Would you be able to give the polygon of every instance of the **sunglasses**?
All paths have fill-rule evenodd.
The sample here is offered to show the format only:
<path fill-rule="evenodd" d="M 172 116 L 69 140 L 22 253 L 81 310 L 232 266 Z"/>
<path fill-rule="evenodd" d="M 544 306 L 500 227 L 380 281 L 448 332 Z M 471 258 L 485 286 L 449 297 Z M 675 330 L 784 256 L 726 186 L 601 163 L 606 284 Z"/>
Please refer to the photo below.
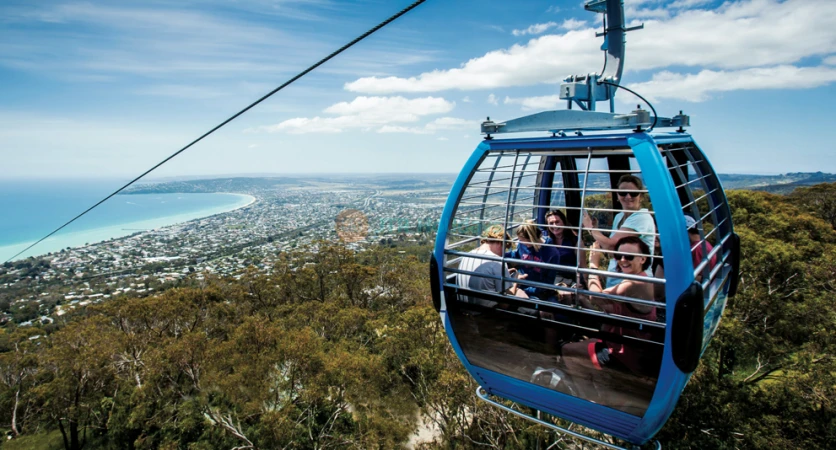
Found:
<path fill-rule="evenodd" d="M 619 260 L 624 259 L 627 261 L 633 261 L 636 255 L 632 255 L 620 253 L 615 253 L 613 258 L 617 261 L 621 261 Z"/>
<path fill-rule="evenodd" d="M 641 193 L 631 192 L 625 192 L 621 191 L 623 192 L 619 192 L 616 194 L 620 197 L 629 197 L 633 198 L 637 197 L 641 195 Z"/>

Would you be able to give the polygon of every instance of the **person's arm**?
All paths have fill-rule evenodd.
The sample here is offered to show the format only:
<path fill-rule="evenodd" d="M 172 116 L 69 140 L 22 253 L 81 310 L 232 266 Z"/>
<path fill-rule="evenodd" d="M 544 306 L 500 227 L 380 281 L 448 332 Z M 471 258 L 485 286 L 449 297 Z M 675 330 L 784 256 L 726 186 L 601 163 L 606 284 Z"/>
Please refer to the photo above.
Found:
<path fill-rule="evenodd" d="M 658 301 L 662 301 L 665 297 L 665 284 L 654 284 L 654 298 Z M 665 276 L 664 271 L 664 265 L 659 265 L 656 269 L 654 276 L 656 278 L 664 279 Z"/>
<path fill-rule="evenodd" d="M 509 291 L 510 294 L 517 297 L 526 299 L 529 298 L 529 297 L 525 290 L 519 287 L 517 283 L 514 283 Z"/>
<path fill-rule="evenodd" d="M 523 298 L 529 298 L 526 292 L 521 288 L 519 288 L 518 283 L 514 282 L 506 291 L 507 294 L 518 297 Z M 512 268 L 508 269 L 506 277 L 511 278 L 520 279 L 526 279 L 528 275 L 520 273 L 517 269 Z"/>
<path fill-rule="evenodd" d="M 600 246 L 597 241 L 590 247 L 589 261 L 588 268 L 594 270 L 599 270 L 601 258 Z M 595 292 L 603 292 L 603 283 L 598 274 L 588 274 L 588 281 L 587 286 L 588 290 Z"/>
<path fill-rule="evenodd" d="M 596 239 L 602 247 L 607 250 L 614 250 L 615 246 L 618 242 L 618 241 L 624 237 L 631 236 L 637 236 L 640 234 L 635 230 L 627 227 L 623 227 L 609 237 L 603 235 L 603 233 L 598 232 L 600 235 L 600 240 Z"/>
<path fill-rule="evenodd" d="M 593 219 L 585 212 L 583 219 L 583 225 L 592 236 L 602 249 L 609 250 L 613 250 L 616 244 L 621 238 L 632 235 L 638 235 L 639 233 L 635 230 L 631 228 L 622 226 L 615 233 L 608 236 L 598 229 L 592 229 L 597 227 L 597 221 Z"/>
<path fill-rule="evenodd" d="M 597 307 L 606 310 L 609 301 L 605 299 L 593 296 L 579 296 L 579 301 L 584 308 L 593 309 Z M 591 273 L 587 275 L 587 290 L 594 292 L 605 292 L 601 278 L 598 274 Z M 595 250 L 600 250 L 600 246 L 597 241 L 592 245 L 589 260 L 588 269 L 599 270 L 601 256 L 601 252 Z"/>
<path fill-rule="evenodd" d="M 578 264 L 578 267 L 583 268 L 587 268 L 588 265 L 586 248 L 585 250 L 579 236 L 575 235 L 575 241 L 573 245 L 577 246 L 579 242 L 581 245 L 580 250 L 576 249 L 575 252 L 576 260 Z"/>
<path fill-rule="evenodd" d="M 526 298 L 530 297 L 535 295 L 537 288 L 532 286 L 519 286 L 516 282 L 514 285 L 519 292 L 526 294 Z M 527 278 L 527 274 L 519 274 L 517 279 L 523 279 Z"/>

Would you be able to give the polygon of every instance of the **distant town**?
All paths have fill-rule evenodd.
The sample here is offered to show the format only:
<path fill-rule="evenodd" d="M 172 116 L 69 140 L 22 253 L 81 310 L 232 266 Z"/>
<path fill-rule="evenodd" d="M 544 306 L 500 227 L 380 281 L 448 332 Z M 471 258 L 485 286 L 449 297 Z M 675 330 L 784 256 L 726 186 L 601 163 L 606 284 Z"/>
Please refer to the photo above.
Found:
<path fill-rule="evenodd" d="M 375 176 L 213 179 L 143 185 L 130 190 L 126 194 L 220 192 L 247 194 L 257 198 L 253 204 L 233 211 L 158 229 L 137 232 L 129 236 L 77 248 L 69 248 L 40 257 L 6 263 L 0 269 L 0 321 L 29 326 L 38 321 L 45 326 L 72 310 L 121 295 L 144 296 L 185 282 L 197 284 L 209 276 L 239 277 L 248 266 L 268 273 L 282 252 L 326 241 L 343 240 L 348 247 L 360 251 L 371 245 L 407 246 L 430 243 L 454 175 L 428 175 L 420 177 Z M 352 212 L 356 220 L 339 223 L 340 213 Z"/>

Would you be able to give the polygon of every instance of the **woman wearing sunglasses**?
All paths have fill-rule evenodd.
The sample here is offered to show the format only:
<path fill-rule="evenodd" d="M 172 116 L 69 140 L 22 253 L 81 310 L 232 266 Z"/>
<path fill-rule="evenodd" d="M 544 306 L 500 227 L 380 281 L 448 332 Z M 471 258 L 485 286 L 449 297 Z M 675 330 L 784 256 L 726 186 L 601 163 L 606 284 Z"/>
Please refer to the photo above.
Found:
<path fill-rule="evenodd" d="M 589 229 L 590 233 L 603 250 L 613 250 L 621 238 L 628 236 L 637 236 L 651 249 L 650 256 L 655 246 L 656 235 L 656 228 L 652 217 L 646 208 L 641 208 L 644 186 L 641 179 L 633 175 L 622 175 L 617 184 L 618 191 L 617 196 L 623 210 L 615 216 L 611 232 L 608 236 L 596 229 L 597 224 L 593 220 L 588 213 L 584 212 L 583 221 L 583 227 Z M 612 275 L 606 279 L 606 287 L 613 287 L 624 280 Z M 618 264 L 615 260 L 611 260 L 607 270 L 616 273 Z"/>
<path fill-rule="evenodd" d="M 651 257 L 641 255 L 650 255 L 650 249 L 645 242 L 636 236 L 625 236 L 618 241 L 611 262 L 615 262 L 617 272 L 626 274 L 651 277 L 647 270 L 651 265 Z M 633 280 L 626 280 L 612 287 L 604 288 L 597 274 L 589 274 L 587 286 L 589 291 L 613 294 L 645 300 L 654 300 L 653 287 L 651 283 Z M 597 298 L 589 299 L 581 298 L 581 304 L 587 308 L 598 306 L 607 312 L 617 309 L 622 309 L 626 307 L 633 310 L 634 314 L 618 312 L 616 314 L 638 317 L 635 314 L 655 314 L 655 308 L 638 305 L 634 305 Z M 598 269 L 602 255 L 597 242 L 593 244 L 588 269 Z"/>
<path fill-rule="evenodd" d="M 618 383 L 615 379 L 617 373 L 625 372 L 640 376 L 657 376 L 658 365 L 648 364 L 643 350 L 622 341 L 614 342 L 598 339 L 588 339 L 564 345 L 561 350 L 561 358 L 579 396 L 592 401 L 622 408 L 636 400 L 616 398 L 618 393 L 606 388 L 607 396 L 599 396 L 598 386 L 612 386 Z M 649 276 L 650 258 L 646 256 L 651 251 L 646 243 L 636 236 L 628 236 L 620 239 L 615 247 L 614 259 L 620 272 L 627 274 Z M 598 309 L 611 314 L 655 321 L 657 317 L 655 306 L 622 302 L 594 296 L 578 298 L 583 308 Z M 591 273 L 588 277 L 588 290 L 597 293 L 611 294 L 645 300 L 653 300 L 654 296 L 652 284 L 643 281 L 627 280 L 613 287 L 604 289 L 598 276 Z M 649 332 L 605 324 L 601 326 L 601 332 L 642 339 L 649 339 Z M 590 257 L 589 269 L 597 269 L 601 258 L 601 251 L 593 251 Z M 599 246 L 595 243 L 593 249 Z"/>

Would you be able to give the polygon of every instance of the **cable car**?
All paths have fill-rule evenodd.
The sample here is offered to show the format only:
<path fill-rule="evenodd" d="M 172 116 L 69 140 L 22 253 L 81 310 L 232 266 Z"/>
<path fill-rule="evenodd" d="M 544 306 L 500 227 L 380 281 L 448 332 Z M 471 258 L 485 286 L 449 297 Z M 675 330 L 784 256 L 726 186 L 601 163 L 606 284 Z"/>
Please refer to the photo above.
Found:
<path fill-rule="evenodd" d="M 485 140 L 479 144 L 459 174 L 443 210 L 431 263 L 433 299 L 457 356 L 479 385 L 478 396 L 516 414 L 520 413 L 490 398 L 500 397 L 641 446 L 664 425 L 716 329 L 729 296 L 735 295 L 738 276 L 739 244 L 723 188 L 705 154 L 687 132 L 689 116 L 657 117 L 640 108 L 628 114 L 615 114 L 613 98 L 622 72 L 625 31 L 621 0 L 593 0 L 584 5 L 588 11 L 604 13 L 606 64 L 604 73 L 569 77 L 560 89 L 569 109 L 544 112 L 500 123 L 488 120 L 481 125 Z M 500 139 L 505 133 L 540 132 L 546 136 Z M 594 111 L 597 101 L 610 101 L 610 113 Z M 531 418 L 583 439 L 607 443 Z M 675 128 L 671 132 L 655 132 L 655 128 Z"/>

